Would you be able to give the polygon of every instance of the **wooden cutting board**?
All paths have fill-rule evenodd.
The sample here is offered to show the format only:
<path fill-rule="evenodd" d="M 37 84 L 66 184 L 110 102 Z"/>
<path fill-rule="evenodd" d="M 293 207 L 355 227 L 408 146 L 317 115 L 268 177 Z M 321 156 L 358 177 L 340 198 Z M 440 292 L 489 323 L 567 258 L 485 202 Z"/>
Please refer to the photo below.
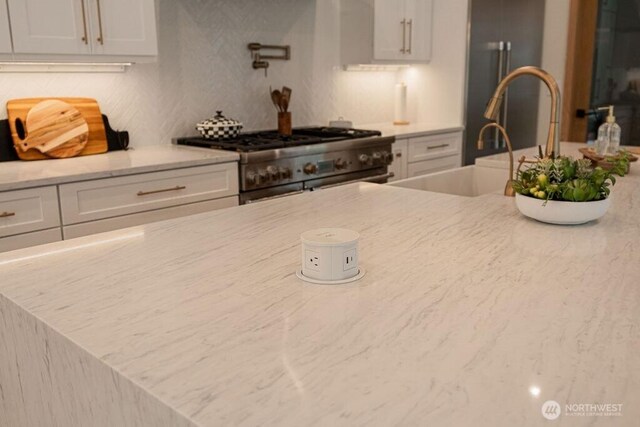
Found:
<path fill-rule="evenodd" d="M 98 104 L 95 99 L 87 98 L 30 98 L 26 99 L 16 99 L 8 101 L 7 106 L 8 119 L 14 145 L 19 145 L 22 141 L 19 135 L 23 129 L 27 121 L 27 117 L 32 108 L 44 101 L 53 100 L 58 100 L 67 103 L 79 111 L 86 122 L 89 129 L 88 139 L 85 146 L 79 153 L 80 156 L 98 154 L 107 152 L 108 148 L 107 140 L 102 115 Z M 51 158 L 34 148 L 24 151 L 17 147 L 16 148 L 18 155 L 22 160 L 38 160 Z"/>
<path fill-rule="evenodd" d="M 71 105 L 59 100 L 47 100 L 39 103 L 30 110 L 24 124 L 26 136 L 15 148 L 24 152 L 34 148 L 48 156 L 56 158 L 63 158 L 76 156 L 83 150 L 88 141 L 89 130 L 87 122 L 79 111 Z"/>

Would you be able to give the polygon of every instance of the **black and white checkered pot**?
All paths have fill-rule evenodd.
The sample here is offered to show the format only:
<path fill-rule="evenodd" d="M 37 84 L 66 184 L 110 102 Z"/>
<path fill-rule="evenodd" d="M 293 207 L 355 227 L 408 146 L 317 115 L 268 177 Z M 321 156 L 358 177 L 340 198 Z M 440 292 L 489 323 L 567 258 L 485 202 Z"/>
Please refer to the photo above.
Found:
<path fill-rule="evenodd" d="M 199 123 L 196 125 L 196 129 L 201 133 L 204 138 L 215 140 L 235 139 L 239 134 L 243 127 L 242 123 L 236 120 L 229 118 L 227 118 L 222 115 L 222 111 L 217 111 L 216 116 Z"/>

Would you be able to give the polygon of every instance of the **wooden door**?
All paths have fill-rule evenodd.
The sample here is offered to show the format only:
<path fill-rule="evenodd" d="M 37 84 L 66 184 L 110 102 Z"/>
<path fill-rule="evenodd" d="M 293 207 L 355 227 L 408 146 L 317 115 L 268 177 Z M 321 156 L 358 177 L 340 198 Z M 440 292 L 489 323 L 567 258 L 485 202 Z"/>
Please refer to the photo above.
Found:
<path fill-rule="evenodd" d="M 566 67 L 562 116 L 561 141 L 586 142 L 588 120 L 584 112 L 589 111 L 592 85 L 594 51 L 598 12 L 598 0 L 572 0 L 571 4 Z"/>

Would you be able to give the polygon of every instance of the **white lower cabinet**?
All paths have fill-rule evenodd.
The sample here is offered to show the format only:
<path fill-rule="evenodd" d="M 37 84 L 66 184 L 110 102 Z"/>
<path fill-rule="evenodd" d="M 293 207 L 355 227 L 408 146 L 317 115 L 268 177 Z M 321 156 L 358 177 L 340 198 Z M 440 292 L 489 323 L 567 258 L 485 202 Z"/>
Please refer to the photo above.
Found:
<path fill-rule="evenodd" d="M 456 131 L 439 134 L 406 138 L 397 137 L 393 147 L 394 159 L 388 170 L 396 175 L 390 182 L 441 171 L 462 166 L 462 131 Z"/>
<path fill-rule="evenodd" d="M 57 190 L 55 186 L 45 187 L 4 192 L 0 193 L 0 237 L 4 237 L 41 230 L 43 230 L 60 226 L 60 216 L 58 206 L 58 201 Z"/>
<path fill-rule="evenodd" d="M 60 198 L 63 224 L 67 225 L 97 220 L 197 202 L 221 198 L 238 194 L 238 178 L 236 163 L 225 163 L 223 164 L 211 165 L 166 171 L 66 184 L 60 186 Z"/>
<path fill-rule="evenodd" d="M 63 234 L 65 240 L 89 235 L 166 220 L 225 208 L 239 205 L 238 196 L 232 196 L 225 198 L 214 200 L 183 205 L 111 218 L 63 227 Z"/>
<path fill-rule="evenodd" d="M 396 139 L 392 147 L 393 161 L 389 168 L 389 172 L 393 173 L 394 177 L 388 180 L 391 182 L 407 178 L 407 175 L 408 139 Z"/>
<path fill-rule="evenodd" d="M 409 163 L 407 177 L 409 178 L 438 172 L 460 167 L 461 159 L 458 155 L 418 162 Z"/>
<path fill-rule="evenodd" d="M 0 252 L 12 250 L 129 227 L 235 206 L 239 204 L 239 188 L 237 162 L 192 167 L 78 182 L 21 190 L 0 192 Z"/>

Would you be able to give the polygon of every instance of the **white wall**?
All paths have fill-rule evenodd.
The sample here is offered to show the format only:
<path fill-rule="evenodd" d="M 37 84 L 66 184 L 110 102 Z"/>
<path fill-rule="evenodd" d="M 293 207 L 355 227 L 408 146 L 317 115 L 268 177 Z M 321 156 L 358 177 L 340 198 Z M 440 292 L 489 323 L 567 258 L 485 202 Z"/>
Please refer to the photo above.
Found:
<path fill-rule="evenodd" d="M 159 19 L 159 62 L 152 64 L 137 64 L 125 74 L 0 74 L 1 103 L 13 98 L 44 96 L 83 96 L 96 98 L 114 126 L 131 132 L 133 146 L 167 142 L 173 137 L 194 134 L 194 123 L 211 116 L 218 109 L 244 122 L 247 129 L 275 128 L 275 110 L 268 95 L 269 86 L 279 87 L 285 84 L 293 89 L 292 111 L 295 125 L 319 124 L 340 116 L 362 123 L 386 122 L 393 120 L 393 92 L 396 81 L 408 80 L 411 92 L 410 119 L 414 121 L 438 122 L 462 124 L 464 80 L 467 0 L 435 0 L 433 61 L 430 65 L 417 67 L 406 72 L 344 72 L 339 67 L 338 36 L 338 0 L 157 0 Z M 251 68 L 250 54 L 246 46 L 250 42 L 292 45 L 292 60 L 286 62 L 272 61 L 268 76 Z"/>
<path fill-rule="evenodd" d="M 564 88 L 565 69 L 567 52 L 568 31 L 571 0 L 546 0 L 545 9 L 545 17 L 543 41 L 542 68 L 550 72 L 557 80 L 561 90 Z M 545 85 L 541 85 L 538 118 L 538 124 L 537 139 L 539 145 L 545 145 L 547 137 L 550 117 L 550 108 L 551 108 L 549 92 Z"/>

